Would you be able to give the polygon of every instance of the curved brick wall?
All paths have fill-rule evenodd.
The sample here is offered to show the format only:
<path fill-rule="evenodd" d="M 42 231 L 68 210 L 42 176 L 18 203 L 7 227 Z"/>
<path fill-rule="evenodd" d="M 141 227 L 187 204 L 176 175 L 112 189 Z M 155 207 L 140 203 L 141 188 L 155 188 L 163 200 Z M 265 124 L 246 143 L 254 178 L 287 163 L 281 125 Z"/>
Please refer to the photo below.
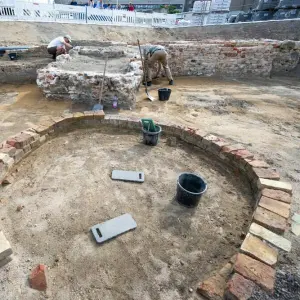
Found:
<path fill-rule="evenodd" d="M 219 274 L 227 272 L 229 276 L 225 293 L 216 290 L 213 282 L 215 278 L 202 282 L 198 288 L 198 292 L 211 299 L 249 299 L 256 285 L 270 293 L 274 291 L 275 275 L 275 269 L 278 258 L 279 251 L 291 251 L 291 242 L 281 236 L 287 228 L 290 209 L 292 190 L 291 184 L 279 181 L 280 177 L 266 162 L 261 160 L 240 145 L 231 143 L 225 139 L 209 134 L 204 134 L 198 129 L 190 128 L 167 123 L 160 123 L 164 133 L 178 138 L 200 148 L 214 159 L 221 160 L 233 170 L 237 175 L 246 177 L 252 189 L 254 198 L 254 211 L 252 222 L 236 257 L 228 264 L 232 267 L 224 267 Z M 0 145 L 0 182 L 4 182 L 15 164 L 28 155 L 43 143 L 60 133 L 83 127 L 97 127 L 103 125 L 140 130 L 140 119 L 115 116 L 105 116 L 103 111 L 95 112 L 90 112 L 68 114 L 58 118 L 49 117 L 49 119 L 10 138 Z"/>

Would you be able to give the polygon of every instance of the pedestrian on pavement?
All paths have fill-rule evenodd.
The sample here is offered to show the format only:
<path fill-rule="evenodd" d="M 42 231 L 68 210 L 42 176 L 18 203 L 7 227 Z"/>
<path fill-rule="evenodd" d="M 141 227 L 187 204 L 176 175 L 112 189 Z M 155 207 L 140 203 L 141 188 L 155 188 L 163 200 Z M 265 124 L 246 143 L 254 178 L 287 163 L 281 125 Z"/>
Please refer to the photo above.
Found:
<path fill-rule="evenodd" d="M 132 13 L 135 9 L 135 8 L 131 2 L 130 2 L 128 6 L 128 11 L 132 11 Z"/>
<path fill-rule="evenodd" d="M 102 5 L 102 1 L 100 0 L 98 0 L 96 4 L 96 8 L 100 9 L 103 8 Z"/>

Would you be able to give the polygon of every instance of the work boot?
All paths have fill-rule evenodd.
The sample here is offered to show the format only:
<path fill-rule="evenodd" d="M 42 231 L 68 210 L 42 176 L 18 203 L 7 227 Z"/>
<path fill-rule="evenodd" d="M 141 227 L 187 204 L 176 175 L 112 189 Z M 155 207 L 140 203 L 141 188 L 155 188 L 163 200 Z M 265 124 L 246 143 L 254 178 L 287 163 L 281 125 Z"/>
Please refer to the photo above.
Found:
<path fill-rule="evenodd" d="M 152 86 L 152 81 L 148 81 L 147 84 L 144 82 L 143 85 Z"/>
<path fill-rule="evenodd" d="M 174 81 L 172 80 L 170 80 L 169 83 L 169 85 L 174 85 Z"/>

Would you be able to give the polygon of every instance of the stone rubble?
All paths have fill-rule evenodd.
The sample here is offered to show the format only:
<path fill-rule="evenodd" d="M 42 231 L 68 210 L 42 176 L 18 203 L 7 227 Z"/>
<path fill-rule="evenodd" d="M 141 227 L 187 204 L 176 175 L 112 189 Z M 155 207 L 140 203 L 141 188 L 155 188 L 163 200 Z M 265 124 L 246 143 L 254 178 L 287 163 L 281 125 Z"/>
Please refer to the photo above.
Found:
<path fill-rule="evenodd" d="M 74 102 L 86 103 L 90 105 L 95 104 L 99 96 L 99 83 L 103 78 L 103 74 L 97 68 L 92 71 L 79 62 L 94 60 L 95 64 L 109 56 L 110 63 L 124 57 L 125 61 L 108 70 L 104 83 L 103 104 L 108 107 L 112 107 L 113 96 L 118 96 L 118 104 L 121 108 L 128 109 L 135 107 L 136 95 L 142 80 L 141 62 L 132 60 L 139 55 L 138 47 L 124 43 L 104 42 L 96 46 L 87 47 L 79 46 L 70 51 L 70 55 L 60 55 L 56 61 L 38 70 L 37 84 L 47 97 L 55 99 L 70 99 Z M 169 65 L 173 76 L 224 76 L 239 77 L 270 77 L 273 72 L 286 72 L 292 70 L 299 62 L 300 45 L 295 44 L 295 48 L 280 47 L 286 42 L 278 41 L 256 40 L 242 41 L 207 40 L 199 42 L 195 41 L 157 42 L 166 47 L 169 57 Z M 164 70 L 157 76 L 164 76 Z M 78 66 L 74 68 L 74 62 L 78 62 Z"/>
<path fill-rule="evenodd" d="M 75 103 L 84 103 L 92 106 L 98 102 L 102 80 L 104 81 L 102 97 L 102 104 L 111 109 L 114 95 L 118 98 L 118 107 L 125 109 L 131 109 L 135 107 L 136 95 L 142 79 L 141 62 L 130 62 L 130 57 L 139 55 L 137 47 L 130 47 L 125 45 L 114 47 L 108 46 L 88 48 L 82 47 L 78 47 L 69 55 L 63 55 L 59 56 L 56 62 L 50 64 L 46 67 L 38 70 L 37 84 L 43 91 L 47 98 L 60 99 L 70 99 Z M 98 70 L 104 63 L 106 55 L 110 56 L 104 80 L 102 71 Z M 92 71 L 90 65 L 94 61 L 95 66 Z M 90 64 L 85 64 L 88 60 Z M 98 69 L 96 64 L 100 64 Z"/>

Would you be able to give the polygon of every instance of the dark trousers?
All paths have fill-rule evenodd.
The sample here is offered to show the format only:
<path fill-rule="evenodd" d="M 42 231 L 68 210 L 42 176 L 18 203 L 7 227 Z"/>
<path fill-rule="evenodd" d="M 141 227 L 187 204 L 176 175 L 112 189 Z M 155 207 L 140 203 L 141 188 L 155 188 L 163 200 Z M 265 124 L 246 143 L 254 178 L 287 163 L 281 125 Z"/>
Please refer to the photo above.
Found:
<path fill-rule="evenodd" d="M 51 54 L 53 59 L 56 59 L 57 51 L 57 47 L 55 46 L 56 47 L 52 47 L 47 49 L 49 54 Z"/>

